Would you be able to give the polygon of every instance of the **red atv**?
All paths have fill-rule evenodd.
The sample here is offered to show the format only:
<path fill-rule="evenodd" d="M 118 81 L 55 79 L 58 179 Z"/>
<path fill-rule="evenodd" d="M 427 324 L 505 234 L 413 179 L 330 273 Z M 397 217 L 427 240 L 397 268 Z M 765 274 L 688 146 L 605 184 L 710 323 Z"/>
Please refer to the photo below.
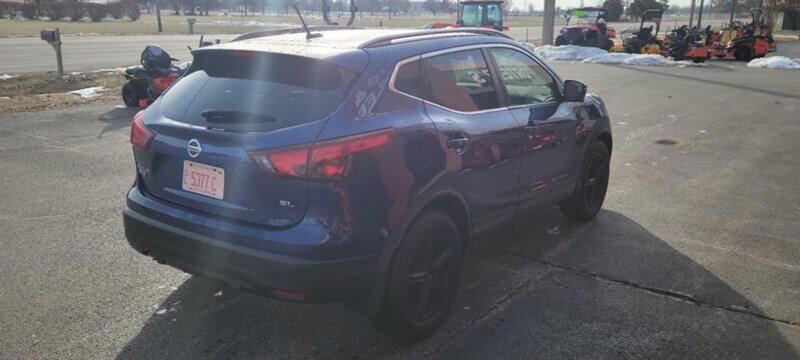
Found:
<path fill-rule="evenodd" d="M 134 107 L 138 106 L 145 107 L 154 101 L 159 95 L 173 84 L 182 74 L 185 70 L 173 65 L 172 62 L 178 60 L 170 57 L 170 55 L 157 45 L 148 45 L 142 53 L 140 62 L 142 66 L 133 68 L 125 69 L 124 77 L 130 81 L 124 85 L 122 89 L 122 98 L 126 106 L 130 107 Z"/>
<path fill-rule="evenodd" d="M 597 47 L 608 51 L 612 48 L 614 44 L 612 40 L 616 35 L 615 30 L 605 24 L 605 18 L 608 11 L 603 8 L 589 7 L 568 10 L 566 14 L 567 20 L 567 25 L 561 29 L 560 34 L 555 38 L 555 46 L 568 45 L 575 45 L 589 47 Z"/>

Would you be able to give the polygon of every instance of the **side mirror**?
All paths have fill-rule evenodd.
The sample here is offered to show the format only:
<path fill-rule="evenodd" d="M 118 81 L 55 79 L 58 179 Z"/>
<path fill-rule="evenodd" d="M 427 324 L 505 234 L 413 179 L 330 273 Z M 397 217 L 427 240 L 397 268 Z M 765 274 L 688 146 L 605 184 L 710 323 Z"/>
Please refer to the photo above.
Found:
<path fill-rule="evenodd" d="M 568 102 L 583 102 L 587 91 L 587 86 L 580 82 L 573 80 L 566 80 L 564 83 L 564 91 L 562 100 Z"/>

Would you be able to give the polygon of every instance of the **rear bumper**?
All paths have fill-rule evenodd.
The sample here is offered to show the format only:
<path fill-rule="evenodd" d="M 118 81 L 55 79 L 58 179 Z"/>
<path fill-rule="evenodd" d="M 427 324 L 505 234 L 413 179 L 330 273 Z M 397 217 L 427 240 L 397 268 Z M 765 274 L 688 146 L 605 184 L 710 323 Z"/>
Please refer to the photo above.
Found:
<path fill-rule="evenodd" d="M 319 302 L 359 301 L 368 295 L 376 278 L 378 255 L 332 261 L 318 261 L 269 252 L 239 245 L 181 229 L 166 223 L 153 219 L 126 207 L 123 212 L 125 234 L 131 246 L 141 253 L 152 257 L 156 260 L 192 274 L 211 277 L 228 283 L 234 287 L 262 294 L 286 298 L 275 291 L 283 291 L 303 294 L 302 301 Z"/>

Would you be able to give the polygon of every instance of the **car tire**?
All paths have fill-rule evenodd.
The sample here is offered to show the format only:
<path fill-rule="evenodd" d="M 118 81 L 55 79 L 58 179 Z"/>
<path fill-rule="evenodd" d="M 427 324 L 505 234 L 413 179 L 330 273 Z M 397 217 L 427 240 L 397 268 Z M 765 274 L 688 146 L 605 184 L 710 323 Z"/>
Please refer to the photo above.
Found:
<path fill-rule="evenodd" d="M 135 87 L 131 83 L 127 83 L 122 87 L 122 91 L 121 93 L 124 104 L 128 107 L 135 107 L 139 106 L 139 98 L 138 93 Z"/>
<path fill-rule="evenodd" d="M 566 45 L 567 43 L 566 38 L 562 35 L 558 35 L 555 40 L 555 46 L 559 46 Z"/>
<path fill-rule="evenodd" d="M 462 253 L 462 247 L 456 225 L 446 213 L 439 211 L 432 211 L 423 214 L 413 223 L 405 235 L 398 249 L 389 276 L 385 299 L 381 313 L 373 319 L 373 324 L 383 331 L 407 340 L 420 340 L 430 335 L 444 320 L 455 298 L 457 287 L 458 274 Z"/>
<path fill-rule="evenodd" d="M 602 207 L 607 189 L 610 163 L 610 152 L 602 141 L 596 140 L 590 144 L 578 182 L 570 198 L 559 204 L 560 209 L 565 216 L 571 220 L 575 221 L 584 222 L 592 220 L 597 214 Z"/>

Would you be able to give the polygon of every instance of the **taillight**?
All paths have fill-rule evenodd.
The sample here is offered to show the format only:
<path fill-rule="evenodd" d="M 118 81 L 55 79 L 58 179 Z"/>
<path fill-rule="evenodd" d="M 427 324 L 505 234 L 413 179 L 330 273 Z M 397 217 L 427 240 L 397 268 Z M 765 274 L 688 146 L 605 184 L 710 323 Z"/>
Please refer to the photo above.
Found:
<path fill-rule="evenodd" d="M 155 136 L 155 132 L 151 130 L 143 123 L 142 116 L 143 109 L 142 111 L 140 111 L 132 118 L 131 125 L 130 141 L 134 147 L 139 149 L 146 150 L 149 146 Z"/>
<path fill-rule="evenodd" d="M 389 147 L 394 136 L 394 129 L 386 129 L 377 131 L 309 144 L 261 151 L 253 151 L 248 154 L 251 160 L 262 170 L 273 175 L 287 177 L 297 177 L 316 180 L 326 180 L 333 181 L 342 179 L 346 175 L 352 156 L 362 152 L 378 153 Z"/>

